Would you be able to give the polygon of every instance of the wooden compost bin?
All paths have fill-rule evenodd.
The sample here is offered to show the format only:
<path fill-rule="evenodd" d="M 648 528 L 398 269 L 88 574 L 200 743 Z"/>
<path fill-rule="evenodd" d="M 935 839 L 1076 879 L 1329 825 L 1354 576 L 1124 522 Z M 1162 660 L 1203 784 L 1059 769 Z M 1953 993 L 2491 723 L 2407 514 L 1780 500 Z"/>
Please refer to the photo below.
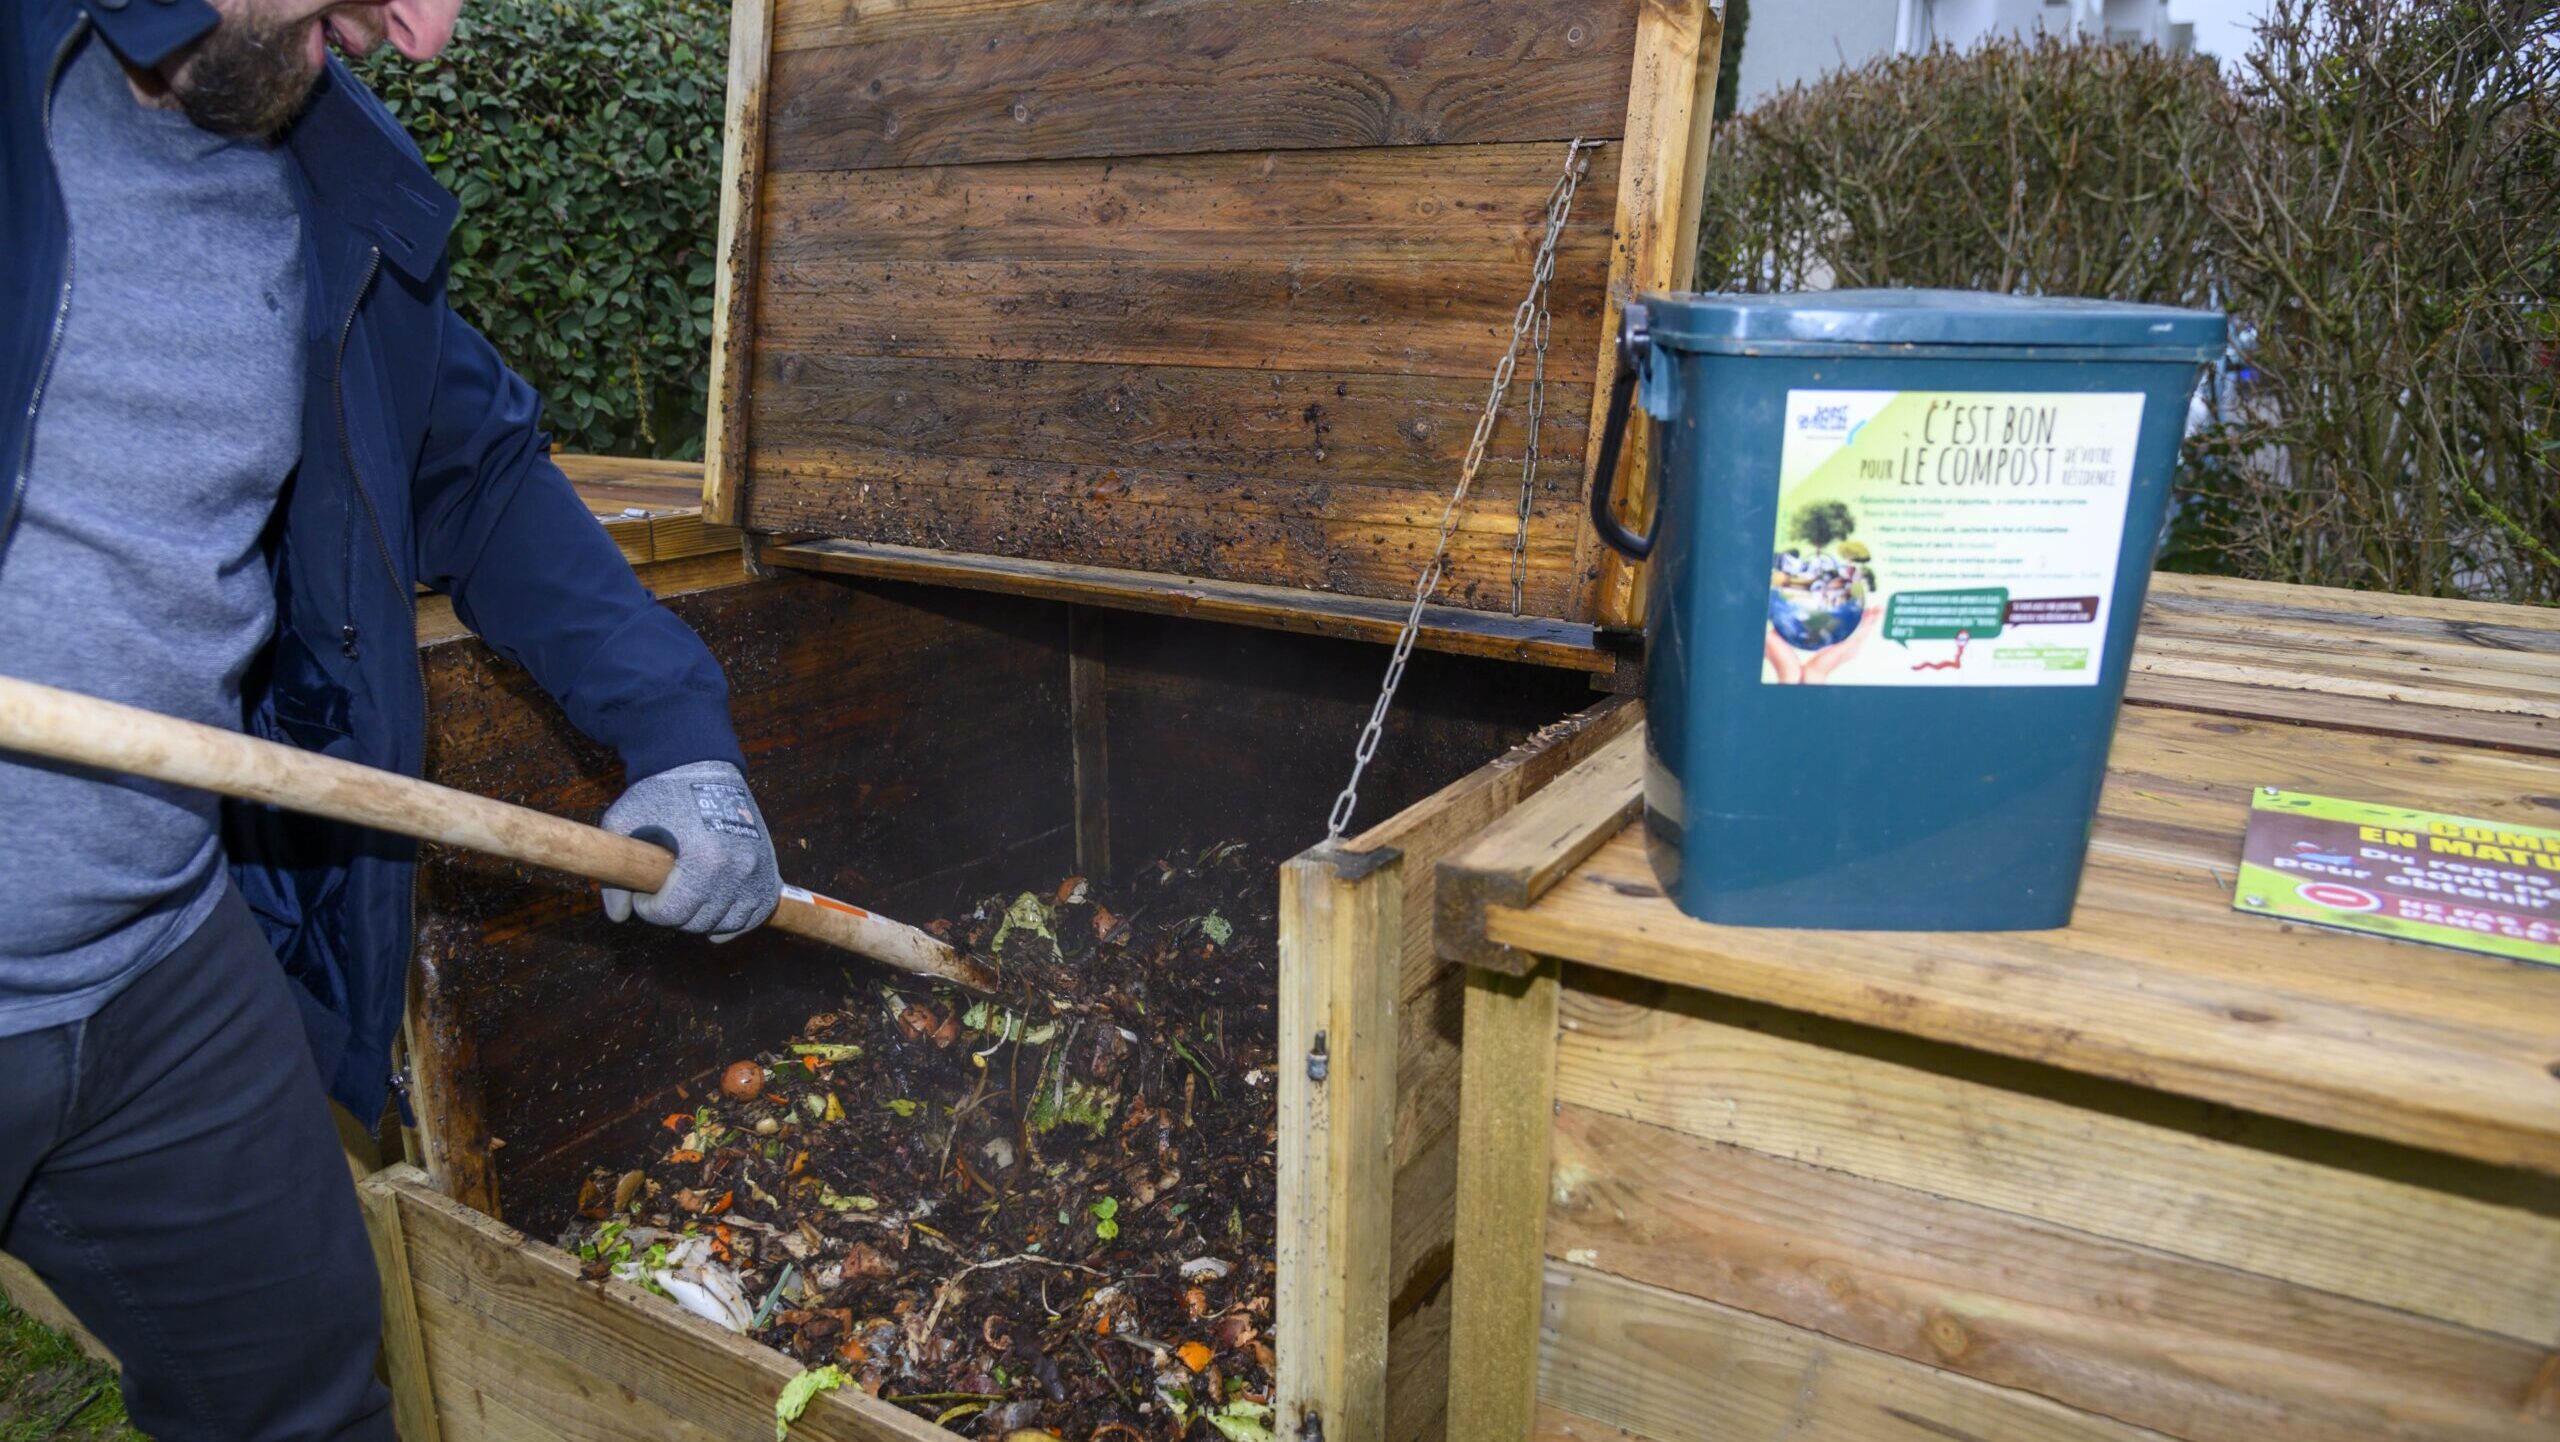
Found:
<path fill-rule="evenodd" d="M 796 879 L 915 918 L 949 914 L 955 899 L 1221 839 L 1242 838 L 1275 857 L 1321 829 L 1343 759 L 1371 700 L 1378 648 L 1351 642 L 894 583 L 791 575 L 679 596 L 669 602 L 728 663 L 736 716 L 770 826 Z M 1385 1405 L 1390 1278 L 1415 1288 L 1403 1365 L 1431 1379 L 1400 1391 L 1432 1410 L 1454 1162 L 1456 976 L 1428 953 L 1430 864 L 1442 850 L 1631 721 L 1625 703 L 1593 694 L 1586 674 L 1425 654 L 1414 659 L 1395 732 L 1362 788 L 1386 818 L 1339 849 L 1318 849 L 1283 868 L 1281 1055 L 1305 1054 L 1327 1032 L 1328 1081 L 1283 1068 L 1281 1344 L 1324 1362 L 1367 1356 L 1365 1381 L 1284 1367 L 1291 1384 Z M 427 1173 L 452 1200 L 549 1238 L 569 1219 L 578 1181 L 617 1126 L 672 1109 L 674 1084 L 694 1086 L 843 996 L 846 958 L 776 934 L 719 947 L 604 922 L 589 889 L 465 855 L 437 852 L 424 872 L 411 1067 Z M 430 1389 L 452 1438 L 533 1435 L 497 1417 L 545 1418 L 559 1379 L 523 1362 L 528 1320 L 506 1310 L 500 1276 L 569 1278 L 567 1258 L 529 1241 L 540 1262 L 484 1256 L 489 1231 L 455 1232 L 450 1207 L 405 1219 Z M 622 780 L 611 757 L 577 737 L 523 674 L 466 639 L 428 649 L 435 779 L 572 815 L 594 815 Z M 647 1400 L 622 1418 L 702 1413 L 635 1382 L 595 1339 L 559 1338 L 600 1387 L 636 1387 Z M 594 1306 L 559 1296 L 536 1309 Z"/>
<path fill-rule="evenodd" d="M 1596 542 L 1584 502 L 1608 340 L 1625 297 L 1685 283 L 1719 34 L 1703 0 L 741 0 L 733 26 L 705 521 L 742 531 L 755 579 L 674 600 L 728 667 L 756 787 L 794 880 L 922 919 L 966 895 L 1072 869 L 1103 876 L 1181 843 L 1241 836 L 1279 858 L 1318 842 L 1465 456 L 1570 156 L 1583 178 L 1556 252 L 1546 347 L 1523 348 L 1514 390 L 1455 533 L 1350 838 L 1279 866 L 1281 1057 L 1323 1053 L 1327 1067 L 1280 1066 L 1276 1425 L 1293 1442 L 1442 1436 L 1460 989 L 1429 943 L 1438 857 L 1634 721 L 1613 698 L 1639 578 Z M 389 1274 L 406 1426 L 445 1437 L 744 1436 L 793 1364 L 619 1286 L 587 1287 L 543 1237 L 559 1225 L 596 1137 L 659 1106 L 662 1089 L 771 1041 L 842 990 L 842 962 L 768 936 L 718 950 L 602 924 L 585 889 L 441 854 L 425 872 L 411 1050 L 423 1167 L 367 1184 Z M 622 780 L 511 667 L 464 639 L 429 653 L 437 779 L 576 815 L 594 815 Z M 812 1437 L 912 1437 L 929 1428 L 857 1397 L 812 1411 Z M 1544 376 L 1543 466 L 1526 480 L 1525 386 Z M 1620 493 L 1642 506 L 1640 443 Z"/>
<path fill-rule="evenodd" d="M 1442 865 L 1439 944 L 1469 965 L 1449 1430 L 1471 1439 L 1721 1439 L 2439 1442 L 2560 1436 L 2560 971 L 2236 913 L 2230 895 L 2253 788 L 2269 785 L 2547 828 L 2560 814 L 2560 621 L 2546 611 L 2157 577 L 2073 924 L 2053 932 L 1948 934 L 1743 930 L 1688 920 L 1661 895 L 1641 844 L 1641 737 L 1622 737 Z"/>

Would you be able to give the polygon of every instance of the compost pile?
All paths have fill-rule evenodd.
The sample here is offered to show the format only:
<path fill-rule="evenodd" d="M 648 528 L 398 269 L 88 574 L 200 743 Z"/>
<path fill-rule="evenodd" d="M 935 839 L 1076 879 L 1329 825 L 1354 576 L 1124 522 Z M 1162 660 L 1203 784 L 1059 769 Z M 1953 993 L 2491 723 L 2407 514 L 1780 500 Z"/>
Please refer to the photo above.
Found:
<path fill-rule="evenodd" d="M 1256 1442 L 1269 1438 L 1276 1151 L 1276 930 L 1270 872 L 1229 843 L 1148 863 L 1110 894 L 1080 878 L 990 899 L 932 931 L 1003 964 L 1004 993 L 986 998 L 931 983 L 867 981 L 836 1010 L 810 1017 L 799 1034 L 707 1085 L 680 1089 L 695 1108 L 666 1116 L 649 1153 L 589 1173 L 567 1244 L 591 1273 L 633 1280 L 862 1389 L 971 1436 Z"/>

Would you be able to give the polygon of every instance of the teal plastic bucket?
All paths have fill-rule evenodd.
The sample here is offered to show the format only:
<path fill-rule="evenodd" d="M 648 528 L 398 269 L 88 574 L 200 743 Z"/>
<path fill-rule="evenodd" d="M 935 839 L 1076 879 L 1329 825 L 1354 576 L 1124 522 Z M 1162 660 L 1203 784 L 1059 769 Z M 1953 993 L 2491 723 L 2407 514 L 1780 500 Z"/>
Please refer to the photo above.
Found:
<path fill-rule="evenodd" d="M 2069 921 L 2191 396 L 2202 368 L 2223 353 L 2223 315 L 2131 304 L 1938 291 L 1840 291 L 1779 296 L 1662 295 L 1629 307 L 1592 512 L 1605 540 L 1651 566 L 1645 669 L 1648 720 L 1647 829 L 1655 870 L 1682 911 L 1712 922 L 1777 927 L 1986 930 L 2056 927 Z M 1652 536 L 1632 536 L 1614 520 L 1607 488 L 1631 399 L 1654 420 L 1650 471 L 1659 501 Z"/>

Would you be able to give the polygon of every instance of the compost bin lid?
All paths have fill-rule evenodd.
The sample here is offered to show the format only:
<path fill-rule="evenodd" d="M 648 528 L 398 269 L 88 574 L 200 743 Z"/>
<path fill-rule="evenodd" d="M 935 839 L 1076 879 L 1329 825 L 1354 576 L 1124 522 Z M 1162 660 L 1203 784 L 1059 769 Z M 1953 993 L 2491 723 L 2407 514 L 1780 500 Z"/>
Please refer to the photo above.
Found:
<path fill-rule="evenodd" d="M 2059 347 L 2191 352 L 2199 362 L 2214 359 L 2223 349 L 2228 321 L 2221 313 L 2128 302 L 1931 289 L 1855 289 L 1781 294 L 1670 294 L 1645 297 L 1651 333 L 1657 341 L 1682 349 L 1728 350 L 1738 343 L 1805 342 L 1841 345 Z"/>

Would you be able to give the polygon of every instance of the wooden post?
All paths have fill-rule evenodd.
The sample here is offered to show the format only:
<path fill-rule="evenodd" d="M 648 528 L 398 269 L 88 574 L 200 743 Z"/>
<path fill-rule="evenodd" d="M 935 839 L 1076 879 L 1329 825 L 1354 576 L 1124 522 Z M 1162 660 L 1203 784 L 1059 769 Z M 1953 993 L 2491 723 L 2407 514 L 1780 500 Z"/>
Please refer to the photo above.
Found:
<path fill-rule="evenodd" d="M 1069 609 L 1069 672 L 1076 864 L 1078 871 L 1101 885 L 1111 875 L 1107 716 L 1107 676 L 1103 652 L 1105 632 L 1102 610 L 1077 605 Z"/>
<path fill-rule="evenodd" d="M 1617 201 L 1618 233 L 1606 295 L 1585 473 L 1588 478 L 1604 434 L 1617 335 L 1624 306 L 1645 292 L 1680 289 L 1692 283 L 1721 45 L 1721 20 L 1706 0 L 1643 0 L 1638 21 Z M 1577 574 L 1598 574 L 1594 619 L 1603 624 L 1641 624 L 1640 567 L 1602 545 L 1586 520 L 1577 547 Z M 1633 418 L 1614 496 L 1621 518 L 1642 518 L 1649 506 L 1647 426 L 1641 414 Z"/>
<path fill-rule="evenodd" d="M 385 1179 L 360 1178 L 356 1188 L 377 1264 L 382 1292 L 384 1366 L 393 1395 L 393 1425 L 400 1442 L 442 1442 L 409 1263 L 397 1192 Z M 400 1172 L 414 1177 L 414 1172 L 402 1167 Z"/>
<path fill-rule="evenodd" d="M 1392 848 L 1360 853 L 1325 845 L 1291 860 L 1281 871 L 1278 1102 L 1281 1125 L 1277 1230 L 1276 1348 L 1280 1435 L 1291 1442 L 1381 1442 L 1384 1436 L 1399 1031 L 1395 1005 L 1402 952 L 1403 857 Z"/>
<path fill-rule="evenodd" d="M 704 456 L 703 520 L 723 525 L 739 525 L 743 509 L 756 265 L 756 207 L 762 179 L 766 81 L 769 67 L 774 0 L 733 0 L 716 248 L 717 255 Z"/>
<path fill-rule="evenodd" d="M 1536 1415 L 1546 1216 L 1555 1089 L 1560 966 L 1542 957 L 1524 977 L 1468 968 L 1459 1145 L 1448 1403 L 1448 1437 L 1469 1442 L 1516 1442 L 1529 1436 Z"/>

